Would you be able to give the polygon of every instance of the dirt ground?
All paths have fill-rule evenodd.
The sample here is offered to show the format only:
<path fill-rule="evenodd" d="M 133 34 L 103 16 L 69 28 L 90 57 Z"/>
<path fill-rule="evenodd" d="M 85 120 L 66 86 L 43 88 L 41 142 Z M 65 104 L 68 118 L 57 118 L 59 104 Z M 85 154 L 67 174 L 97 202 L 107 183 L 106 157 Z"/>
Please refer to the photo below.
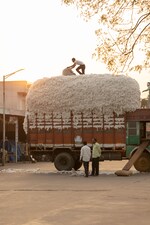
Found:
<path fill-rule="evenodd" d="M 38 163 L 34 164 L 30 163 L 9 163 L 4 166 L 0 166 L 0 225 L 84 225 L 123 225 L 127 224 L 138 225 L 150 225 L 150 197 L 149 193 L 150 187 L 150 173 L 139 173 L 133 168 L 131 168 L 133 175 L 128 177 L 115 176 L 114 172 L 121 169 L 125 165 L 126 161 L 113 161 L 111 162 L 100 162 L 100 175 L 97 177 L 91 177 L 85 178 L 83 175 L 83 167 L 75 174 L 68 172 L 58 172 L 54 167 L 52 163 Z"/>

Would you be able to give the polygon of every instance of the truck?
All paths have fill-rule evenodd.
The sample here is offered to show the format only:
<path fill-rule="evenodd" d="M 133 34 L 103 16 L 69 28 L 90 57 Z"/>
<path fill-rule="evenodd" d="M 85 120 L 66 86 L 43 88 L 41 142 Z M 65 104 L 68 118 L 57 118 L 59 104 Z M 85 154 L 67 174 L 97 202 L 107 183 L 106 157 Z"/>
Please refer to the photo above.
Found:
<path fill-rule="evenodd" d="M 100 144 L 102 149 L 102 154 L 100 160 L 119 160 L 128 159 L 134 155 L 137 150 L 139 145 L 144 141 L 150 139 L 150 109 L 140 109 L 140 95 L 139 84 L 133 79 L 122 75 L 116 76 L 106 74 L 102 75 L 93 75 L 75 76 L 61 76 L 41 79 L 33 84 L 30 89 L 26 99 L 26 114 L 24 124 L 24 128 L 27 134 L 27 141 L 30 154 L 37 160 L 45 160 L 53 162 L 57 170 L 70 170 L 74 167 L 75 171 L 81 167 L 81 163 L 79 159 L 81 149 L 83 141 L 86 141 L 92 149 L 92 138 L 96 138 Z M 139 158 L 134 164 L 135 168 L 139 171 L 150 171 L 150 146 L 146 146 Z"/>
<path fill-rule="evenodd" d="M 133 154 L 137 151 L 139 145 L 146 140 L 150 140 L 150 109 L 144 109 L 140 108 L 133 112 L 128 112 L 118 117 L 114 112 L 113 117 L 110 117 L 103 115 L 98 119 L 91 111 L 91 116 L 87 117 L 82 112 L 78 117 L 79 123 L 76 123 L 76 116 L 70 111 L 70 119 L 66 121 L 63 120 L 61 116 L 55 117 L 52 111 L 49 115 L 43 114 L 43 120 L 39 120 L 37 112 L 30 120 L 28 118 L 28 124 L 27 141 L 30 154 L 38 161 L 44 160 L 53 162 L 57 170 L 71 170 L 73 167 L 76 171 L 81 167 L 81 163 L 79 159 L 82 143 L 85 139 L 92 149 L 92 138 L 96 138 L 101 145 L 102 153 L 100 160 L 102 161 L 107 160 L 122 160 L 131 158 Z M 150 144 L 144 151 L 134 165 L 135 169 L 141 172 L 146 172 L 150 171 Z M 44 127 L 41 130 L 40 127 Z"/>

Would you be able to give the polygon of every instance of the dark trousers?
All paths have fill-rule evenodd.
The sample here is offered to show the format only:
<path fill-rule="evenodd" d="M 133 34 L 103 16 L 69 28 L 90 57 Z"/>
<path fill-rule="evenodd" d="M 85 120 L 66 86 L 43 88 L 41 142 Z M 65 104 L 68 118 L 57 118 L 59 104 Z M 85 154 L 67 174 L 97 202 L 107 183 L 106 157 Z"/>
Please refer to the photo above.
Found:
<path fill-rule="evenodd" d="M 83 164 L 85 172 L 86 177 L 88 177 L 89 173 L 89 162 L 87 162 L 83 161 Z"/>
<path fill-rule="evenodd" d="M 81 66 L 77 67 L 76 71 L 80 74 L 85 74 L 85 65 L 79 65 Z M 81 70 L 81 71 L 80 72 L 80 70 Z"/>
<path fill-rule="evenodd" d="M 94 175 L 98 176 L 99 174 L 99 157 L 95 158 L 92 158 L 92 174 L 94 177 Z"/>

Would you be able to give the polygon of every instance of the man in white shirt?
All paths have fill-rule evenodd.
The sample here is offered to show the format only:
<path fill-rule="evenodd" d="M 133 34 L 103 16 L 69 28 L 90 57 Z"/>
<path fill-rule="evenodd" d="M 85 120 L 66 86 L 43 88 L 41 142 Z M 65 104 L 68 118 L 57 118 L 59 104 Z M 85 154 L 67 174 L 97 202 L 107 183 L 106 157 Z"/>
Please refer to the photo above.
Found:
<path fill-rule="evenodd" d="M 81 148 L 80 155 L 80 160 L 83 161 L 83 164 L 85 172 L 85 177 L 88 177 L 89 173 L 89 162 L 91 158 L 91 150 L 89 146 L 88 146 L 86 141 L 83 142 L 83 147 Z"/>
<path fill-rule="evenodd" d="M 72 69 L 76 66 L 78 65 L 78 68 L 77 66 L 76 70 L 80 75 L 82 74 L 85 74 L 85 65 L 82 61 L 78 60 L 77 60 L 74 58 L 72 58 L 73 65 L 69 67 Z"/>

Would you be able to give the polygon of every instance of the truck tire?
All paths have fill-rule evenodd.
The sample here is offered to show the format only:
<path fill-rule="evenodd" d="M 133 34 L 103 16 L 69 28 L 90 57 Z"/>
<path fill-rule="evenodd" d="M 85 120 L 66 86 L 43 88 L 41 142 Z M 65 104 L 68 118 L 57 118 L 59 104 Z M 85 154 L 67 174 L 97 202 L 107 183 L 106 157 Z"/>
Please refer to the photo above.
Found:
<path fill-rule="evenodd" d="M 82 162 L 80 160 L 76 160 L 75 162 L 74 169 L 77 170 L 80 168 L 81 168 L 82 164 Z"/>
<path fill-rule="evenodd" d="M 66 152 L 64 152 L 59 154 L 55 157 L 54 164 L 57 170 L 61 171 L 65 170 L 66 171 L 70 171 L 73 167 L 74 169 L 74 165 L 75 163 L 73 157 L 68 153 Z"/>
<path fill-rule="evenodd" d="M 138 160 L 136 161 L 134 165 L 135 169 L 139 171 L 140 172 L 149 172 L 150 170 L 150 154 L 145 152 L 143 153 L 142 154 Z"/>

